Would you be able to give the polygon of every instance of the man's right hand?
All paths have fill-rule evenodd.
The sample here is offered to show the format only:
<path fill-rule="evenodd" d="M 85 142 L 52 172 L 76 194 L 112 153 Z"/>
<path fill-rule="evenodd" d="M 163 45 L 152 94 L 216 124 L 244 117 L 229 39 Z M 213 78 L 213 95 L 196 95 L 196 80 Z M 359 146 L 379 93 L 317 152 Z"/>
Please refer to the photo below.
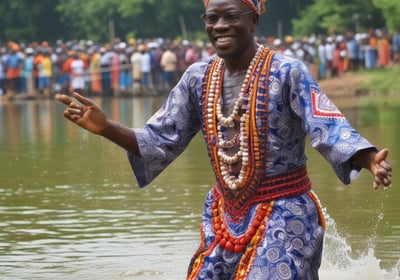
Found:
<path fill-rule="evenodd" d="M 108 125 L 108 121 L 106 116 L 102 109 L 90 99 L 83 96 L 79 94 L 74 92 L 73 94 L 73 98 L 69 96 L 61 94 L 57 94 L 54 98 L 68 106 L 65 110 L 64 113 L 65 118 L 75 123 L 81 127 L 95 134 L 101 135 Z"/>

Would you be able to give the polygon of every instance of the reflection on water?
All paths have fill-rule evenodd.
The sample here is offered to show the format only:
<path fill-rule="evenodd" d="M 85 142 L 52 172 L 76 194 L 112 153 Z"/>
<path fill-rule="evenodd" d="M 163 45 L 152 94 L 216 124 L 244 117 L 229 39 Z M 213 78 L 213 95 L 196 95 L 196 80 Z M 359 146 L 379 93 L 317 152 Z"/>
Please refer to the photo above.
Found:
<path fill-rule="evenodd" d="M 214 183 L 202 139 L 199 134 L 180 158 L 148 187 L 139 190 L 127 161 L 125 152 L 102 138 L 92 135 L 65 121 L 62 116 L 63 106 L 51 100 L 9 102 L 0 104 L 0 194 L 0 279 L 30 279 L 184 279 L 187 265 L 199 242 L 198 230 L 204 196 Z M 320 279 L 399 279 L 400 223 L 398 202 L 400 198 L 400 190 L 395 185 L 400 179 L 398 174 L 394 174 L 394 187 L 386 193 L 371 191 L 371 176 L 365 172 L 351 187 L 343 186 L 320 155 L 309 149 L 309 168 L 315 189 L 330 216 L 328 226 L 324 259 Z M 375 108 L 353 109 L 344 112 L 355 126 L 374 143 L 381 147 L 386 146 L 391 149 L 391 160 L 396 171 L 400 153 L 398 145 L 400 117 L 398 108 Z M 149 98 L 103 99 L 96 100 L 111 118 L 130 126 L 140 126 L 162 102 L 162 96 Z"/>
<path fill-rule="evenodd" d="M 82 276 L 86 279 L 113 279 L 122 274 L 146 278 L 150 275 L 162 273 L 157 265 L 160 261 L 153 258 L 152 253 L 171 255 L 162 261 L 165 273 L 159 277 L 167 276 L 168 266 L 182 262 L 181 258 L 185 257 L 187 261 L 194 248 L 195 231 L 191 226 L 197 222 L 197 216 L 188 211 L 188 204 L 170 210 L 165 194 L 168 190 L 157 188 L 151 192 L 144 190 L 140 197 L 135 194 L 131 186 L 106 184 L 94 186 L 77 183 L 76 186 L 60 185 L 50 186 L 33 191 L 19 188 L 15 190 L 2 188 L 1 192 L 7 194 L 9 199 L 2 199 L 2 205 L 7 205 L 0 208 L 3 217 L 1 236 L 2 257 L 0 256 L 1 274 L 12 279 L 32 279 L 32 275 L 39 279 L 57 277 L 75 279 Z M 177 200 L 185 200 L 185 194 L 176 192 Z M 25 201 L 19 205 L 13 205 L 12 200 Z M 178 272 L 184 275 L 184 266 Z M 177 253 L 183 249 L 183 256 Z"/>

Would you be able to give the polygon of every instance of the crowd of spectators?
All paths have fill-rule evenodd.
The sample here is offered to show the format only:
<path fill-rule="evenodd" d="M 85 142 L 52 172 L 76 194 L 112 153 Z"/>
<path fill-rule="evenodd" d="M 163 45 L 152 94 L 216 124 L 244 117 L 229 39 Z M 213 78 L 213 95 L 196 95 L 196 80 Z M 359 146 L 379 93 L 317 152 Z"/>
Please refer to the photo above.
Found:
<path fill-rule="evenodd" d="M 98 44 L 91 41 L 75 40 L 65 42 L 60 40 L 52 44 L 45 42 L 28 44 L 12 42 L 0 45 L 0 94 L 8 98 L 13 98 L 19 95 L 29 97 L 49 97 L 58 92 L 68 93 L 75 91 L 88 95 L 116 96 L 120 94 L 135 94 L 151 92 L 156 94 L 166 92 L 171 89 L 188 66 L 196 61 L 209 59 L 215 53 L 210 43 L 182 41 L 174 42 L 166 39 L 140 40 L 131 39 L 126 42 L 116 39 L 112 43 Z M 384 68 L 391 64 L 400 62 L 400 32 L 390 34 L 384 30 L 372 30 L 366 33 L 348 32 L 342 35 L 328 36 L 310 36 L 306 38 L 296 39 L 290 36 L 284 38 L 258 37 L 259 43 L 286 54 L 301 59 L 310 69 L 317 79 L 333 78 L 347 71 L 357 71 L 361 69 L 369 69 Z"/>

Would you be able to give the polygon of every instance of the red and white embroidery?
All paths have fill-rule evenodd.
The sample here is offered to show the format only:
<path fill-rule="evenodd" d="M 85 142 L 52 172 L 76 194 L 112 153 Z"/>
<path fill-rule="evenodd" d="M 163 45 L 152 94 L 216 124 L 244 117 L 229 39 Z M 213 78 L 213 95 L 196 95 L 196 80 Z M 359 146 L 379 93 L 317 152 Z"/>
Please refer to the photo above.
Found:
<path fill-rule="evenodd" d="M 311 85 L 310 92 L 311 90 L 313 116 L 315 117 L 322 118 L 344 118 L 343 114 L 340 111 L 328 98 L 321 90 L 316 87 L 312 86 Z"/>

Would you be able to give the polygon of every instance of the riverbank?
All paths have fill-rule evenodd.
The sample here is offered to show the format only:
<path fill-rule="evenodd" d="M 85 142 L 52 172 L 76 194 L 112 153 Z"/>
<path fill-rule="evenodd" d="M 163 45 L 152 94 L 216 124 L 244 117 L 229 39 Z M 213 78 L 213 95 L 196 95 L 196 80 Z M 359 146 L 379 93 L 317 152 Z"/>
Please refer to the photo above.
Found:
<path fill-rule="evenodd" d="M 318 81 L 323 91 L 340 107 L 353 107 L 359 105 L 361 99 L 375 99 L 379 101 L 382 101 L 381 97 L 385 97 L 383 101 L 388 102 L 387 99 L 394 100 L 398 103 L 400 102 L 400 78 L 400 65 L 396 65 L 385 69 L 368 70 L 363 70 L 356 72 L 346 72 L 337 77 L 320 80 Z M 130 91 L 120 92 L 115 97 L 136 97 L 152 95 L 153 96 L 168 94 L 165 92 L 151 90 L 145 94 L 136 91 L 134 92 Z M 15 94 L 12 99 L 46 99 L 49 98 L 39 94 L 35 95 L 29 94 Z M 0 100 L 9 100 L 5 95 L 0 96 Z"/>
<path fill-rule="evenodd" d="M 375 95 L 380 93 L 386 95 L 400 95 L 400 79 L 397 78 L 400 76 L 400 65 L 391 65 L 393 66 L 383 69 L 367 70 L 363 70 L 356 72 L 347 72 L 342 74 L 338 77 L 319 81 L 322 88 L 329 94 L 333 96 L 354 95 L 362 95 L 373 94 Z"/>
<path fill-rule="evenodd" d="M 348 72 L 341 75 L 342 76 L 321 80 L 319 82 L 320 86 L 327 95 L 332 98 L 349 97 L 357 96 L 362 95 L 363 89 L 364 87 L 364 92 L 369 90 L 365 89 L 365 85 L 372 79 L 373 75 L 372 73 L 364 72 L 363 73 L 357 72 Z"/>
<path fill-rule="evenodd" d="M 396 65 L 386 69 L 364 70 L 357 72 L 347 72 L 342 74 L 338 77 L 318 81 L 323 91 L 335 102 L 338 107 L 350 107 L 359 106 L 366 102 L 381 103 L 395 102 L 397 105 L 400 101 L 400 79 L 397 78 L 400 76 L 400 66 Z"/>

